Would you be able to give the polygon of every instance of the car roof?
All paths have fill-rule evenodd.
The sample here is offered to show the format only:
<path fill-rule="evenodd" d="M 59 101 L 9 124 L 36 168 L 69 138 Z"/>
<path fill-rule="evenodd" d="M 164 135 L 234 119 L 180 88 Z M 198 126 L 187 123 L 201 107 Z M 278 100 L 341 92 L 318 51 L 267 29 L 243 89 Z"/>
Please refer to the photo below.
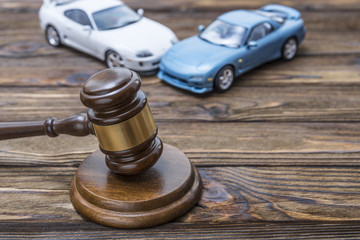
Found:
<path fill-rule="evenodd" d="M 218 19 L 232 24 L 244 26 L 244 27 L 249 28 L 253 27 L 255 25 L 264 21 L 270 21 L 270 19 L 266 17 L 256 13 L 254 11 L 242 10 L 235 10 L 223 14 L 218 17 Z"/>
<path fill-rule="evenodd" d="M 118 0 L 76 0 L 68 4 L 64 5 L 64 8 L 69 9 L 74 9 L 72 8 L 81 9 L 89 13 L 97 12 L 98 11 L 112 7 L 123 4 L 123 2 Z"/>

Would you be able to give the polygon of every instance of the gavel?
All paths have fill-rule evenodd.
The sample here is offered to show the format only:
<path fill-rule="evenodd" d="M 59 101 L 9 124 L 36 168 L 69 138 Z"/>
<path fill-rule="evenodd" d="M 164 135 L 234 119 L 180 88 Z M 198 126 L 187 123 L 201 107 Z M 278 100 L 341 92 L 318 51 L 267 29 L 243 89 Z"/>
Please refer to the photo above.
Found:
<path fill-rule="evenodd" d="M 157 135 L 158 129 L 153 118 L 144 92 L 140 90 L 141 80 L 137 73 L 126 68 L 112 68 L 98 72 L 87 80 L 80 94 L 80 98 L 83 104 L 89 108 L 87 114 L 83 113 L 77 114 L 62 120 L 51 117 L 44 121 L 12 123 L 0 123 L 0 140 L 15 138 L 45 135 L 55 137 L 61 134 L 66 134 L 74 136 L 86 136 L 91 133 L 97 137 L 100 149 L 89 155 L 82 163 L 72 181 L 70 189 L 70 198 L 76 210 L 85 217 L 100 224 L 120 228 L 140 228 L 153 226 L 170 221 L 182 215 L 191 209 L 200 200 L 202 185 L 200 176 L 197 170 L 183 153 L 175 147 L 163 143 Z"/>

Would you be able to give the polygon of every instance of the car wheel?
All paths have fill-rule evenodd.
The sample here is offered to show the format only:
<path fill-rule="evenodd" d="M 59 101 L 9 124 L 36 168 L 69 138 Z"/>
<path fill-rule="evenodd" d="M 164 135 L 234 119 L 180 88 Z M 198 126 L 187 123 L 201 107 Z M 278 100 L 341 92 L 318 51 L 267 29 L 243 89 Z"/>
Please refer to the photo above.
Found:
<path fill-rule="evenodd" d="M 232 85 L 234 80 L 234 71 L 232 67 L 230 66 L 225 66 L 217 73 L 214 84 L 215 90 L 219 92 L 224 92 L 228 90 Z"/>
<path fill-rule="evenodd" d="M 282 58 L 287 61 L 292 60 L 295 56 L 297 52 L 298 48 L 298 46 L 297 42 L 295 38 L 289 38 L 284 44 L 282 48 Z"/>
<path fill-rule="evenodd" d="M 124 62 L 122 58 L 119 54 L 114 51 L 108 51 L 106 55 L 106 65 L 109 67 L 107 68 L 122 67 L 124 66 Z"/>
<path fill-rule="evenodd" d="M 61 46 L 61 42 L 60 37 L 57 30 L 52 26 L 50 24 L 46 29 L 45 36 L 47 41 L 50 45 L 54 47 L 58 47 Z"/>

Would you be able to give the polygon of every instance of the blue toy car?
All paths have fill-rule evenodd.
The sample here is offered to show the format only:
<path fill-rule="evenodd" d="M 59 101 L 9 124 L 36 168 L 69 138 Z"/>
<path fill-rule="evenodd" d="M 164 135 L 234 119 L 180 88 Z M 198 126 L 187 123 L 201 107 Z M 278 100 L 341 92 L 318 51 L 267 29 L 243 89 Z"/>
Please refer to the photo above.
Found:
<path fill-rule="evenodd" d="M 306 31 L 300 12 L 292 8 L 280 5 L 273 5 L 267 5 L 258 10 L 236 10 L 228 12 L 220 16 L 215 20 L 206 28 L 199 26 L 200 34 L 186 39 L 174 45 L 162 58 L 158 75 L 159 78 L 172 85 L 195 93 L 201 94 L 215 90 L 219 92 L 225 92 L 230 88 L 234 80 L 234 78 L 266 62 L 279 58 L 286 60 L 290 60 L 294 58 L 298 50 L 298 46 L 304 38 Z"/>

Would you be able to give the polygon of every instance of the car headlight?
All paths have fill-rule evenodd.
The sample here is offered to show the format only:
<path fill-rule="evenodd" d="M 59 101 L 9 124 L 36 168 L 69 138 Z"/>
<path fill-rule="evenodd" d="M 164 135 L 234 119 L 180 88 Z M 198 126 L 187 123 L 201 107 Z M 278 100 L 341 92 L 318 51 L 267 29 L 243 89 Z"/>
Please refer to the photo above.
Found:
<path fill-rule="evenodd" d="M 136 57 L 141 58 L 143 58 L 153 56 L 153 55 L 150 51 L 146 50 L 142 50 L 144 51 L 140 51 L 136 53 Z"/>
<path fill-rule="evenodd" d="M 190 76 L 190 81 L 198 82 L 203 80 L 205 78 L 202 76 L 192 76 L 191 78 Z"/>

